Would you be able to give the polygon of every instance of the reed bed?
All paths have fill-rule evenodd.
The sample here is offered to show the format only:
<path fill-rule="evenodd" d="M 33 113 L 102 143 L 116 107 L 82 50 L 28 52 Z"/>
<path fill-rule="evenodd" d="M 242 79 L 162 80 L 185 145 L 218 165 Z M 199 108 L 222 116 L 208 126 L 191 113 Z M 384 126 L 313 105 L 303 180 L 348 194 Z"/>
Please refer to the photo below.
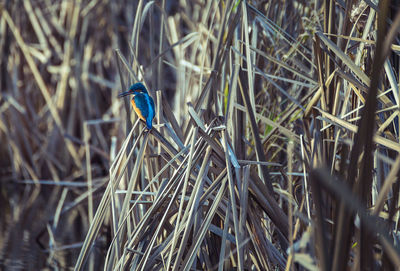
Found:
<path fill-rule="evenodd" d="M 400 267 L 399 233 L 399 173 L 400 165 L 399 122 L 399 42 L 400 16 L 394 1 L 303 1 L 164 1 L 38 1 L 25 0 L 2 2 L 0 24 L 1 84 L 0 109 L 0 205 L 0 268 L 14 270 L 302 270 L 393 270 Z M 146 85 L 156 104 L 156 117 L 149 131 L 131 109 L 129 100 L 116 99 L 118 93 L 139 80 Z"/>

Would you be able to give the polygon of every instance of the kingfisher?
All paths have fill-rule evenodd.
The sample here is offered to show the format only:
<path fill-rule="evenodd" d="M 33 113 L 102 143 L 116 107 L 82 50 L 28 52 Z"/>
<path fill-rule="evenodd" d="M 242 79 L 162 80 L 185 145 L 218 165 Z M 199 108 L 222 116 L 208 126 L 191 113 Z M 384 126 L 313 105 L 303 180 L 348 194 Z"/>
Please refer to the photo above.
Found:
<path fill-rule="evenodd" d="M 148 129 L 152 129 L 152 121 L 155 116 L 155 108 L 153 99 L 150 97 L 146 88 L 142 83 L 139 82 L 134 84 L 130 87 L 128 91 L 119 94 L 118 96 L 119 98 L 124 97 L 129 95 L 133 95 L 131 102 L 133 108 L 136 113 L 141 120 L 144 121 Z"/>

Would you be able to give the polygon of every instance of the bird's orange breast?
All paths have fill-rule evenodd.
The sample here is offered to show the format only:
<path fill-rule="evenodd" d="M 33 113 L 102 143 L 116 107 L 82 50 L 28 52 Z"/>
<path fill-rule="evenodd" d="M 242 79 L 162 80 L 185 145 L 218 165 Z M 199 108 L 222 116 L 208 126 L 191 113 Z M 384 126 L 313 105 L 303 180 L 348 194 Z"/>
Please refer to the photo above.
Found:
<path fill-rule="evenodd" d="M 133 98 L 131 101 L 131 103 L 133 108 L 136 113 L 139 117 L 141 119 L 144 121 L 146 121 L 145 117 L 142 114 L 139 108 L 137 107 L 135 102 Z"/>

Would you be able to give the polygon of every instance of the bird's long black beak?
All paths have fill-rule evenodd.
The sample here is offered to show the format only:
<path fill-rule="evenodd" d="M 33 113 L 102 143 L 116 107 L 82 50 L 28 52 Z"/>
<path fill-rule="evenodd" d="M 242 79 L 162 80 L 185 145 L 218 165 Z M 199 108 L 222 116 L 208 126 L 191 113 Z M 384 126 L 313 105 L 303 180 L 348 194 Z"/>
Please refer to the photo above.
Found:
<path fill-rule="evenodd" d="M 121 98 L 129 95 L 133 93 L 131 91 L 127 91 L 119 94 L 118 93 L 118 98 Z"/>

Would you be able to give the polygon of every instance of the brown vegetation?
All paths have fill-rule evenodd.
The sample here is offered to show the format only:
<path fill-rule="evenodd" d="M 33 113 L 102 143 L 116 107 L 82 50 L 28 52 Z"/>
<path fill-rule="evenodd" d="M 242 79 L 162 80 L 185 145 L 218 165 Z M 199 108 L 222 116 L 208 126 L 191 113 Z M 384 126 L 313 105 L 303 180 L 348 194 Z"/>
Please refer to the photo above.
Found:
<path fill-rule="evenodd" d="M 164 1 L 47 1 L 5 1 L 0 8 L 0 87 L 0 268 L 16 270 L 60 269 L 93 270 L 339 270 L 393 269 L 400 267 L 399 236 L 399 132 L 399 41 L 400 13 L 387 1 L 380 1 L 379 8 L 370 1 Z M 156 103 L 154 129 L 147 131 L 131 109 L 128 99 L 118 101 L 117 94 L 136 81 L 143 81 Z"/>

